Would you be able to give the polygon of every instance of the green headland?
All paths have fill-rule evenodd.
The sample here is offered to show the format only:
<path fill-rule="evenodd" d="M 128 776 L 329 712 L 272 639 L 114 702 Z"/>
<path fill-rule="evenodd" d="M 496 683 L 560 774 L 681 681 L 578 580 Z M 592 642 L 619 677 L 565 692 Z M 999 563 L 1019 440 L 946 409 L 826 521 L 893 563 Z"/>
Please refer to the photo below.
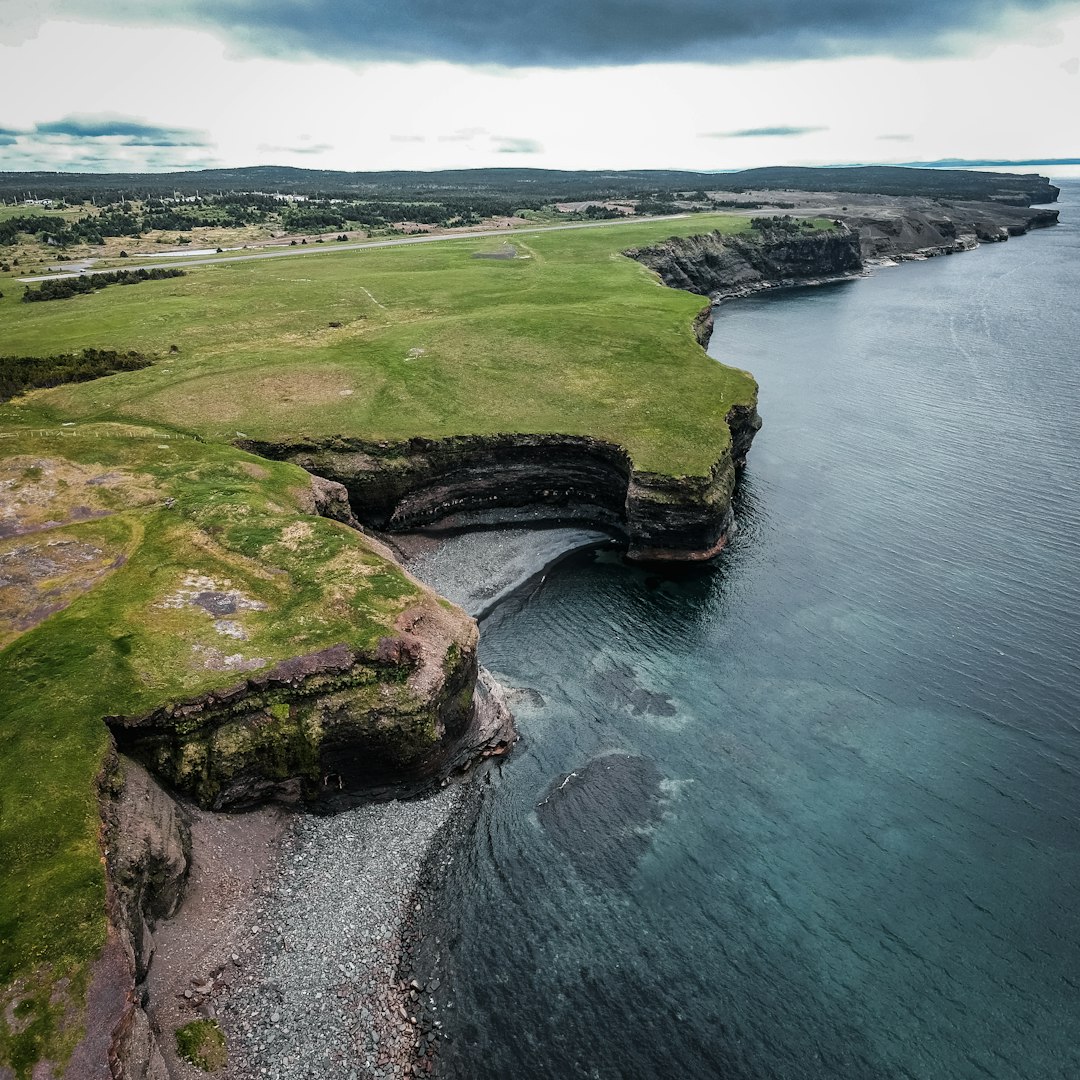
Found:
<path fill-rule="evenodd" d="M 161 357 L 145 371 L 36 394 L 0 411 L 0 423 L 113 420 L 163 425 L 219 442 L 236 440 L 238 431 L 263 442 L 344 433 L 380 440 L 516 432 L 590 435 L 622 445 L 641 469 L 676 475 L 705 473 L 728 438 L 723 416 L 731 405 L 751 402 L 756 389 L 750 376 L 707 359 L 689 331 L 703 300 L 659 285 L 654 275 L 619 252 L 676 234 L 747 231 L 748 218 L 698 214 L 690 219 L 438 242 L 373 250 L 312 252 L 299 257 L 190 267 L 187 276 L 36 304 L 21 304 L 22 284 L 0 278 L 3 354 L 45 356 L 93 347 Z"/>

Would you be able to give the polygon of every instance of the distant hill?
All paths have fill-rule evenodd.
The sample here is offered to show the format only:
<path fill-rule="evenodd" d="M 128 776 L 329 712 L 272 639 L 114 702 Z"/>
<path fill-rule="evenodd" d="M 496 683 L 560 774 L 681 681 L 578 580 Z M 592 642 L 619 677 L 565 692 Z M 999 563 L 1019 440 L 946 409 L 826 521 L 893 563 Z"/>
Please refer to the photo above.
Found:
<path fill-rule="evenodd" d="M 126 192 L 131 196 L 252 191 L 356 197 L 361 195 L 422 197 L 426 194 L 528 194 L 530 199 L 569 200 L 699 190 L 738 192 L 754 188 L 871 193 L 1005 202 L 1018 205 L 1055 201 L 1058 191 L 1045 177 L 1033 174 L 878 166 L 832 168 L 772 167 L 724 173 L 659 170 L 569 171 L 518 168 L 417 171 L 350 172 L 269 166 L 164 173 L 104 173 L 0 172 L 0 197 L 88 197 L 92 194 Z"/>

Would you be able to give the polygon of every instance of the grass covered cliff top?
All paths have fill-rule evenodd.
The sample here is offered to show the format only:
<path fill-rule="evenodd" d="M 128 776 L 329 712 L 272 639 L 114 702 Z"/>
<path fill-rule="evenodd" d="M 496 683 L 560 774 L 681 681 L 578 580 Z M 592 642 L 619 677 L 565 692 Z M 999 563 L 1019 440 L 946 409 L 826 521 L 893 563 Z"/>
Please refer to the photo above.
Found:
<path fill-rule="evenodd" d="M 46 437 L 19 430 L 0 440 L 0 724 L 0 1062 L 14 1065 L 22 1077 L 38 1057 L 61 1058 L 78 1037 L 77 1017 L 90 965 L 105 939 L 105 895 L 96 782 L 109 750 L 106 715 L 137 714 L 235 683 L 284 659 L 344 643 L 358 649 L 372 649 L 406 607 L 434 601 L 352 529 L 312 513 L 309 475 L 294 466 L 262 461 L 229 446 L 202 443 L 143 428 L 97 423 Z"/>
<path fill-rule="evenodd" d="M 747 218 L 698 214 L 690 218 L 525 234 L 507 233 L 380 249 L 330 250 L 289 258 L 195 266 L 182 278 L 123 286 L 46 303 L 21 304 L 22 284 L 0 278 L 3 354 L 43 356 L 91 348 L 144 353 L 161 359 L 146 370 L 36 393 L 0 408 L 0 429 L 13 415 L 34 415 L 40 422 L 116 420 L 164 425 L 220 442 L 246 435 L 268 441 L 343 435 L 383 440 L 508 432 L 592 435 L 625 446 L 639 469 L 677 475 L 704 475 L 727 444 L 726 411 L 753 400 L 756 387 L 749 375 L 706 358 L 689 331 L 703 300 L 659 286 L 653 274 L 619 252 L 677 234 L 746 231 Z"/>

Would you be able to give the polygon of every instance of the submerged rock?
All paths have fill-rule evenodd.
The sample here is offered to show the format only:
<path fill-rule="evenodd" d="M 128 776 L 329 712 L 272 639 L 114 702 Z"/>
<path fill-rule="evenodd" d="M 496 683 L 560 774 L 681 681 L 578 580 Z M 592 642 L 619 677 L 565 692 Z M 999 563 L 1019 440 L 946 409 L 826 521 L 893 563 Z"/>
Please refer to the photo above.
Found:
<path fill-rule="evenodd" d="M 596 758 L 583 767 L 559 778 L 537 807 L 537 816 L 554 843 L 565 853 L 583 879 L 596 886 L 627 888 L 640 860 L 651 844 L 653 831 L 663 812 L 662 775 L 654 763 L 645 757 L 616 753 Z"/>

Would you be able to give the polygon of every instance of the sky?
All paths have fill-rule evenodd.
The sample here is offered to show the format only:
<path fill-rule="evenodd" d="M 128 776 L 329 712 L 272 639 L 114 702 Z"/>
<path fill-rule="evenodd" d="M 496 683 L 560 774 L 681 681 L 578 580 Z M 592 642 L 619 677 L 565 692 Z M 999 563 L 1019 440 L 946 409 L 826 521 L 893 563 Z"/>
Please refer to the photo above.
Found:
<path fill-rule="evenodd" d="M 151 171 L 269 164 L 352 170 L 496 167 L 733 169 L 775 164 L 1080 159 L 1080 0 L 467 0 L 0 0 L 0 65 L 6 88 L 0 111 L 0 170 Z"/>

